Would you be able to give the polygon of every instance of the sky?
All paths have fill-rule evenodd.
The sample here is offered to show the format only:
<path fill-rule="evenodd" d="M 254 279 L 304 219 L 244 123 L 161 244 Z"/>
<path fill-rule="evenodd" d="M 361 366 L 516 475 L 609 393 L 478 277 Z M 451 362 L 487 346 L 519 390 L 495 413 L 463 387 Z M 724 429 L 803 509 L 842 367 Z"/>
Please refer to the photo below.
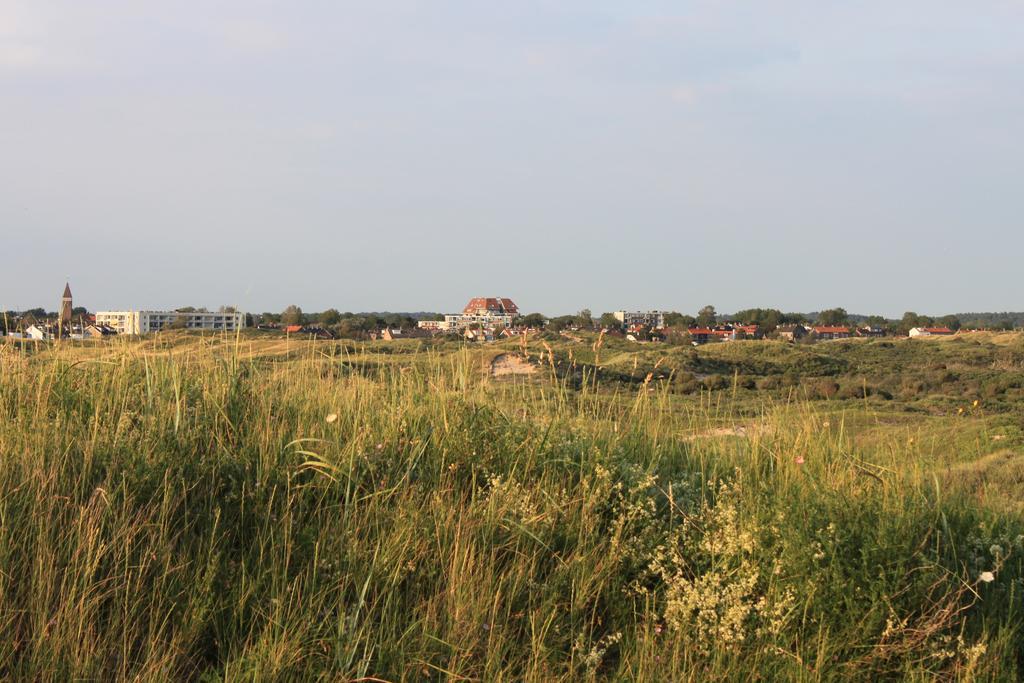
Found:
<path fill-rule="evenodd" d="M 723 312 L 756 306 L 804 312 L 839 306 L 864 315 L 1024 309 L 1020 267 L 1024 241 L 1024 1 L 881 0 L 676 1 L 537 0 L 211 1 L 0 0 L 0 308 L 56 307 L 67 279 L 79 304 L 94 310 L 233 305 L 259 313 L 297 304 L 307 311 L 457 311 L 473 296 L 509 296 L 526 312 L 559 313 L 657 308 L 692 313 L 707 303 Z"/>

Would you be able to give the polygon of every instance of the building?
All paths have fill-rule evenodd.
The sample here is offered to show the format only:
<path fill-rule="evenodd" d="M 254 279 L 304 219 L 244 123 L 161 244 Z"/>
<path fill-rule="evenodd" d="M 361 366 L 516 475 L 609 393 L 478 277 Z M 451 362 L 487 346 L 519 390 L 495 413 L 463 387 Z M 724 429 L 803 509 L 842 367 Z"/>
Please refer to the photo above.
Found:
<path fill-rule="evenodd" d="M 633 311 L 617 311 L 613 313 L 614 317 L 621 323 L 623 329 L 628 330 L 635 330 L 642 326 L 651 329 L 663 329 L 665 326 L 663 312 L 654 310 L 645 312 Z"/>
<path fill-rule="evenodd" d="M 518 315 L 518 308 L 512 300 L 507 298 L 485 298 L 480 297 L 471 299 L 463 311 L 463 316 L 503 316 L 514 317 Z"/>
<path fill-rule="evenodd" d="M 694 344 L 704 344 L 713 340 L 724 341 L 734 341 L 739 339 L 756 338 L 759 334 L 759 327 L 755 325 L 735 325 L 728 324 L 712 327 L 706 327 L 694 326 L 687 329 Z"/>
<path fill-rule="evenodd" d="M 865 326 L 857 329 L 858 336 L 872 338 L 878 338 L 886 336 L 886 331 L 883 327 L 877 326 Z"/>
<path fill-rule="evenodd" d="M 924 328 L 920 327 L 916 327 L 909 330 L 909 337 L 926 336 L 946 336 L 956 334 L 953 330 L 947 327 L 930 327 Z"/>
<path fill-rule="evenodd" d="M 82 335 L 85 338 L 103 338 L 116 335 L 117 333 L 115 329 L 107 325 L 93 324 L 86 327 Z"/>
<path fill-rule="evenodd" d="M 808 329 L 802 325 L 798 324 L 791 325 L 785 325 L 777 327 L 776 331 L 779 339 L 787 341 L 796 341 L 805 337 L 808 333 Z"/>
<path fill-rule="evenodd" d="M 418 328 L 421 329 L 431 331 L 443 331 L 447 330 L 447 326 L 445 320 L 420 320 L 417 324 Z"/>
<path fill-rule="evenodd" d="M 476 330 L 468 328 L 463 330 L 463 337 L 466 341 L 475 342 L 491 342 L 495 340 L 495 334 L 493 329 L 484 329 Z"/>
<path fill-rule="evenodd" d="M 747 325 L 734 325 L 734 333 L 731 339 L 758 339 L 762 336 L 759 326 L 756 324 L 751 324 Z"/>
<path fill-rule="evenodd" d="M 106 311 L 96 313 L 96 324 L 112 328 L 118 334 L 144 334 L 172 328 L 195 329 L 214 331 L 235 331 L 246 327 L 246 314 L 241 312 L 173 311 Z"/>
<path fill-rule="evenodd" d="M 507 298 L 490 298 L 478 297 L 470 300 L 461 314 L 446 314 L 443 321 L 432 321 L 424 320 L 417 323 L 420 329 L 442 332 L 450 332 L 463 330 L 472 326 L 478 326 L 485 328 L 510 327 L 514 318 L 518 315 L 518 308 L 512 300 Z"/>
<path fill-rule="evenodd" d="M 38 341 L 45 340 L 50 338 L 50 332 L 44 325 L 32 324 L 25 331 L 25 337 Z"/>
<path fill-rule="evenodd" d="M 708 327 L 695 327 L 697 326 L 688 328 L 688 332 L 690 335 L 691 339 L 694 344 L 704 344 L 709 342 L 713 334 L 713 329 Z"/>
<path fill-rule="evenodd" d="M 72 294 L 68 283 L 67 282 L 62 296 L 59 316 L 58 321 L 58 327 L 61 335 L 69 334 L 71 327 L 73 311 L 73 303 Z"/>
<path fill-rule="evenodd" d="M 829 340 L 849 338 L 851 335 L 850 328 L 841 326 L 815 326 L 811 328 L 817 340 Z"/>

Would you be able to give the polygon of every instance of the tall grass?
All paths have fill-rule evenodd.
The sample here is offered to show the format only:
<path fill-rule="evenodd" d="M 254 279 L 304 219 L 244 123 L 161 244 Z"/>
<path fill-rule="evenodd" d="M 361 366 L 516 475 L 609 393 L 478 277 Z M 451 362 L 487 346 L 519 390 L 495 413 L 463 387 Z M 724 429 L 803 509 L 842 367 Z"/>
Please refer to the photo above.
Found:
<path fill-rule="evenodd" d="M 0 390 L 0 678 L 23 680 L 599 680 L 959 678 L 1015 680 L 1021 672 L 1022 519 L 1002 508 L 986 507 L 914 452 L 913 444 L 877 440 L 865 451 L 841 416 L 821 414 L 809 403 L 768 404 L 740 437 L 714 431 L 731 418 L 728 389 L 687 404 L 647 383 L 634 393 L 604 391 L 587 382 L 575 391 L 553 374 L 527 382 L 491 382 L 474 352 L 426 352 L 378 362 L 324 345 L 295 344 L 274 358 L 245 352 L 244 344 L 177 348 L 123 342 L 104 352 L 67 348 L 34 355 L 4 353 Z"/>

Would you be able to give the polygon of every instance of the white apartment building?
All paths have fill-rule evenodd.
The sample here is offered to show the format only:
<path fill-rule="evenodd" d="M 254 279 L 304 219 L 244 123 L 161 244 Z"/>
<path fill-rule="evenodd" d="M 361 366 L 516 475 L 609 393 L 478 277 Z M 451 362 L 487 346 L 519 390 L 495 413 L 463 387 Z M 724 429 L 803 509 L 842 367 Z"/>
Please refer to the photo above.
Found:
<path fill-rule="evenodd" d="M 144 334 L 157 331 L 177 325 L 189 329 L 198 329 L 216 331 L 234 331 L 245 327 L 246 315 L 242 312 L 214 312 L 140 311 L 107 311 L 96 313 L 96 324 L 109 326 L 119 334 Z"/>
<path fill-rule="evenodd" d="M 422 320 L 417 323 L 420 329 L 439 331 L 454 331 L 467 328 L 475 324 L 485 327 L 511 327 L 513 319 L 511 315 L 480 315 L 448 314 L 443 321 Z"/>
<path fill-rule="evenodd" d="M 644 326 L 653 329 L 660 329 L 664 328 L 664 312 L 658 311 L 635 312 L 623 311 L 616 311 L 613 314 L 616 319 L 621 322 L 625 329 L 630 329 L 639 326 Z"/>

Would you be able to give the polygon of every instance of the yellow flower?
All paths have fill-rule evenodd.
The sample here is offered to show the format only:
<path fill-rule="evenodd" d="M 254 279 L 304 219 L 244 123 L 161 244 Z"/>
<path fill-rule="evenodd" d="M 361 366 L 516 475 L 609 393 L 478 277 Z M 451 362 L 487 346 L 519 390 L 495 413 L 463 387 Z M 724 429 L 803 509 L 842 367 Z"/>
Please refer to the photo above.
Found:
<path fill-rule="evenodd" d="M 338 418 L 338 414 L 336 413 L 332 413 L 328 415 L 327 415 L 325 419 L 326 422 L 330 424 L 330 423 L 334 423 Z"/>

